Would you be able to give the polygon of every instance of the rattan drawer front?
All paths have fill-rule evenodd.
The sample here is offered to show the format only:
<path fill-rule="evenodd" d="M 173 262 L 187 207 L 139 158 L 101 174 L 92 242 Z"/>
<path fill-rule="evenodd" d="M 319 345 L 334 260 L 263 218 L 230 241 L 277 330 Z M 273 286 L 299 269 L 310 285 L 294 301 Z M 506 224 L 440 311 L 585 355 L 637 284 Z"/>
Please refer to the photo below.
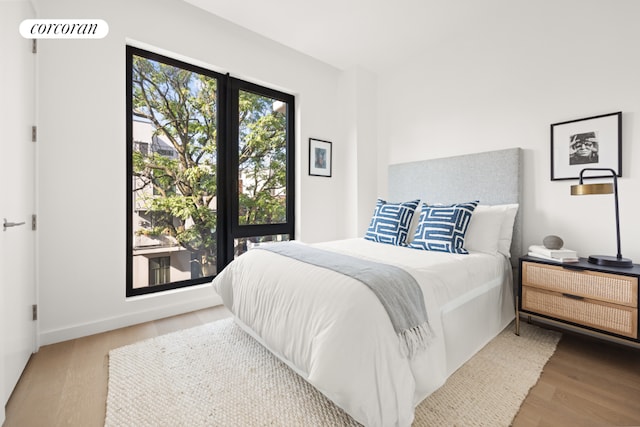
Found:
<path fill-rule="evenodd" d="M 590 271 L 569 270 L 559 266 L 526 262 L 522 262 L 522 285 L 531 286 L 593 299 L 615 303 L 638 308 L 638 278 L 634 277 Z"/>
<path fill-rule="evenodd" d="M 625 306 L 603 303 L 586 299 L 574 299 L 560 294 L 526 286 L 522 286 L 522 309 L 587 326 L 633 338 L 638 338 L 637 325 L 638 309 Z"/>

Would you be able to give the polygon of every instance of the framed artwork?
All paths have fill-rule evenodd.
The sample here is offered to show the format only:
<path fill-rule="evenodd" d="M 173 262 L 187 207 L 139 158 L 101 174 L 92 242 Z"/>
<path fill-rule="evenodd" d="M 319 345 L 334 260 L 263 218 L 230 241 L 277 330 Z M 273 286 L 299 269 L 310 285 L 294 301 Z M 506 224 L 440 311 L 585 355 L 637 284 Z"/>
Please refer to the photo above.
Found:
<path fill-rule="evenodd" d="M 309 175 L 316 176 L 331 177 L 332 165 L 332 142 L 311 138 L 309 138 Z"/>
<path fill-rule="evenodd" d="M 615 170 L 618 177 L 622 176 L 622 137 L 621 133 L 622 121 L 622 112 L 616 112 L 592 117 L 552 124 L 551 129 L 551 180 L 578 179 L 580 171 L 585 168 L 607 168 Z M 590 175 L 583 178 L 603 178 L 611 175 Z"/>

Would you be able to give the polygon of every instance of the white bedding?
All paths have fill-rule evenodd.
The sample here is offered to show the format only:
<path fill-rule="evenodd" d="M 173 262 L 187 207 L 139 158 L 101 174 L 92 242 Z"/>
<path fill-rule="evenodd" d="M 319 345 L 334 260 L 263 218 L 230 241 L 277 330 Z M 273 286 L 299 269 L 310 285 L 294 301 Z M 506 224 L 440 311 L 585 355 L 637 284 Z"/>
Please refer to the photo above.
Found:
<path fill-rule="evenodd" d="M 228 265 L 213 281 L 213 286 L 242 326 L 275 354 L 355 419 L 366 426 L 410 426 L 413 419 L 414 407 L 429 394 L 436 390 L 456 368 L 503 328 L 508 320 L 501 314 L 484 316 L 483 310 L 503 311 L 510 292 L 510 266 L 505 256 L 474 253 L 463 255 L 423 251 L 373 242 L 362 239 L 349 239 L 313 245 L 321 248 L 399 266 L 412 274 L 422 289 L 429 318 L 435 337 L 426 350 L 420 352 L 411 360 L 402 356 L 398 338 L 384 309 L 371 290 L 356 280 L 341 274 L 267 251 L 251 250 Z M 469 325 L 469 334 L 461 325 L 465 323 L 467 306 L 478 312 L 470 316 L 479 324 Z M 498 319 L 485 322 L 476 320 L 485 317 Z M 452 349 L 462 354 L 446 354 Z M 444 337 L 450 331 L 457 336 Z M 481 305 L 470 303 L 482 299 Z"/>

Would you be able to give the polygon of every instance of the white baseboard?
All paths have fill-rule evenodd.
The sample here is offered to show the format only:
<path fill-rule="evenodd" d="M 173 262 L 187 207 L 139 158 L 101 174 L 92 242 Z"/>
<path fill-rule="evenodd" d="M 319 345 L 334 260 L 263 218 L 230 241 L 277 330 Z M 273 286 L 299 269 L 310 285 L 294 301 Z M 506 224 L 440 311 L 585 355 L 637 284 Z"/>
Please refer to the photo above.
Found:
<path fill-rule="evenodd" d="M 171 305 L 161 306 L 156 308 L 132 312 L 117 316 L 97 320 L 63 328 L 45 331 L 40 331 L 38 338 L 38 342 L 40 346 L 56 343 L 112 330 L 159 319 L 215 306 L 222 304 L 222 300 L 219 296 L 214 294 L 210 297 L 196 299 Z"/>

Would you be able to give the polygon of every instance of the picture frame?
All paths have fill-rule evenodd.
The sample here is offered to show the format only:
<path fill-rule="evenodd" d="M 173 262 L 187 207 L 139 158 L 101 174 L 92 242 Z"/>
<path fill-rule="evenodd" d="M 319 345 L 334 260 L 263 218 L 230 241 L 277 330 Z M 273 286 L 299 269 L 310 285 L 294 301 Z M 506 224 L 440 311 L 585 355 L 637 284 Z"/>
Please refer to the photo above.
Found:
<path fill-rule="evenodd" d="M 622 111 L 552 124 L 551 125 L 551 180 L 561 180 L 578 179 L 580 171 L 585 168 L 608 168 L 616 171 L 618 177 L 622 177 Z M 583 178 L 599 178 L 607 177 L 611 175 L 588 175 Z"/>
<path fill-rule="evenodd" d="M 313 176 L 332 177 L 332 142 L 309 137 L 309 175 Z"/>

